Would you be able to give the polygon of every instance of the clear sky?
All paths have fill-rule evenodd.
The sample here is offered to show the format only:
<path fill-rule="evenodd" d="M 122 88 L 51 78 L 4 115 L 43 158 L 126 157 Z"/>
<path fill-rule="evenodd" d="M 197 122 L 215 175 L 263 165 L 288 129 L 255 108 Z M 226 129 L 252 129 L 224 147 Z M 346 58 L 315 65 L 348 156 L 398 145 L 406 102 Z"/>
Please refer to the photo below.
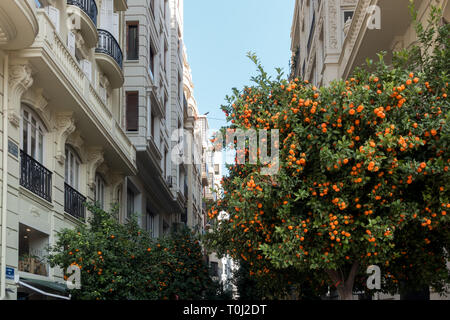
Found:
<path fill-rule="evenodd" d="M 291 0 L 184 0 L 184 41 L 187 48 L 188 59 L 191 66 L 194 85 L 194 95 L 197 101 L 200 114 L 208 113 L 210 129 L 217 129 L 226 124 L 224 113 L 220 110 L 220 106 L 225 103 L 225 96 L 231 94 L 231 88 L 235 87 L 239 89 L 250 82 L 250 77 L 255 74 L 256 70 L 253 63 L 245 56 L 248 51 L 255 52 L 261 61 L 266 71 L 271 74 L 275 74 L 274 68 L 279 67 L 284 69 L 287 74 L 290 57 L 290 33 L 295 1 Z"/>

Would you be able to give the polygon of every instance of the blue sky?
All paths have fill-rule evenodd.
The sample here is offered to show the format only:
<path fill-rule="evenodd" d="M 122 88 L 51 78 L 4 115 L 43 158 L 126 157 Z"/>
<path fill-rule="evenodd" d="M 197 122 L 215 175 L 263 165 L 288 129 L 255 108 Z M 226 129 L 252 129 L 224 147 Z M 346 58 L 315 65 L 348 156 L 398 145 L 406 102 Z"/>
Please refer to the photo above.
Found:
<path fill-rule="evenodd" d="M 189 62 L 191 66 L 194 85 L 194 95 L 197 101 L 200 114 L 210 112 L 208 116 L 211 129 L 217 129 L 226 124 L 224 115 L 219 106 L 225 103 L 225 96 L 231 93 L 231 87 L 241 88 L 246 84 L 250 84 L 250 77 L 255 74 L 256 70 L 253 63 L 245 56 L 248 51 L 255 52 L 258 56 L 267 72 L 275 74 L 274 68 L 281 67 L 287 74 L 290 56 L 290 32 L 295 0 L 186 0 L 184 4 L 184 41 L 186 45 Z"/>

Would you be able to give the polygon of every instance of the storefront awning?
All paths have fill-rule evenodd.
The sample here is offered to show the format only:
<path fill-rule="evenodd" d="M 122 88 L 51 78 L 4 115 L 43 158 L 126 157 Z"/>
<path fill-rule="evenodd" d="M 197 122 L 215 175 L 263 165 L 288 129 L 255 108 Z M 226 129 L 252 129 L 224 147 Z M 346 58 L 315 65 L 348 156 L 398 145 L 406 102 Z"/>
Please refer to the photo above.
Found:
<path fill-rule="evenodd" d="M 22 286 L 28 288 L 39 293 L 43 295 L 60 299 L 69 300 L 71 299 L 71 296 L 65 296 L 51 293 L 44 291 L 45 289 L 62 293 L 67 293 L 68 289 L 64 283 L 59 283 L 51 281 L 34 279 L 19 277 L 15 282 Z"/>

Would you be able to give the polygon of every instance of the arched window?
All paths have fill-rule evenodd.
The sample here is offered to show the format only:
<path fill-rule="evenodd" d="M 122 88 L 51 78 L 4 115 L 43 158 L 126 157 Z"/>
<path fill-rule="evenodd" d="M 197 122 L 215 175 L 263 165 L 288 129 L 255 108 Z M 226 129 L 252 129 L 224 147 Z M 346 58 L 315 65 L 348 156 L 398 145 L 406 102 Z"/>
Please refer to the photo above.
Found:
<path fill-rule="evenodd" d="M 73 148 L 66 144 L 65 153 L 65 182 L 69 185 L 74 189 L 78 191 L 79 190 L 80 170 L 80 166 L 81 162 L 80 159 Z"/>
<path fill-rule="evenodd" d="M 44 146 L 44 136 L 46 131 L 45 127 L 42 122 L 39 118 L 30 108 L 25 105 L 22 105 L 22 109 L 21 136 L 21 149 L 27 154 L 32 157 L 36 160 L 41 163 L 43 162 Z"/>
<path fill-rule="evenodd" d="M 101 175 L 97 174 L 96 173 L 95 184 L 95 201 L 97 204 L 101 209 L 104 209 L 105 195 L 105 182 Z"/>

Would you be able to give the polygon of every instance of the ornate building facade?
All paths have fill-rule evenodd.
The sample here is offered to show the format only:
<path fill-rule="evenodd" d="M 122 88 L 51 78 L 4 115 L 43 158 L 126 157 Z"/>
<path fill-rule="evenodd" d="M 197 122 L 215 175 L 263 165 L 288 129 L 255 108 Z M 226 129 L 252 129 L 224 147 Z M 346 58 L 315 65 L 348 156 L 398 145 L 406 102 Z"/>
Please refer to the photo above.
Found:
<path fill-rule="evenodd" d="M 355 68 L 365 64 L 366 58 L 377 59 L 377 53 L 383 51 L 388 52 L 385 58 L 388 64 L 392 57 L 392 52 L 410 46 L 416 39 L 408 6 L 410 0 L 296 0 L 291 31 L 292 70 L 291 77 L 297 77 L 308 80 L 318 86 L 329 84 L 332 80 L 340 78 L 348 78 Z M 431 2 L 442 7 L 446 24 L 450 19 L 450 5 L 448 0 L 427 0 L 415 2 L 418 13 L 418 19 L 426 25 Z"/>
<path fill-rule="evenodd" d="M 113 203 L 125 203 L 125 176 L 137 175 L 136 149 L 126 135 L 124 130 L 122 102 L 124 98 L 122 88 L 124 81 L 122 48 L 124 43 L 124 12 L 127 8 L 127 0 L 27 0 L 21 1 L 7 0 L 0 3 L 0 62 L 2 125 L 2 155 L 1 168 L 2 172 L 1 253 L 0 299 L 26 299 L 31 291 L 20 283 L 48 288 L 63 280 L 61 270 L 46 265 L 44 257 L 47 246 L 54 244 L 59 230 L 86 222 L 89 214 L 84 205 L 85 201 L 95 201 L 107 211 Z M 119 209 L 121 218 L 125 213 L 125 205 Z"/>

